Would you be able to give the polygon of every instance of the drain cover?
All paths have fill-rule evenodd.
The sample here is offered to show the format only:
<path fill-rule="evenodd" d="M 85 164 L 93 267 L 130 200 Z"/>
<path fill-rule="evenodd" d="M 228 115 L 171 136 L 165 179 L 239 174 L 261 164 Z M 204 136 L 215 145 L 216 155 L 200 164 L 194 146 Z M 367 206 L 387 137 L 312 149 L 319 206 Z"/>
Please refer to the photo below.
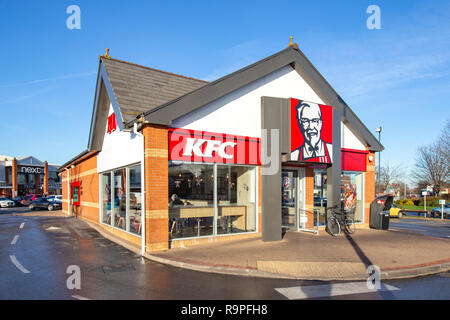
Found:
<path fill-rule="evenodd" d="M 131 271 L 135 271 L 135 267 L 133 265 L 129 264 L 120 264 L 116 265 L 110 265 L 102 266 L 101 269 L 102 269 L 104 273 L 121 272 Z"/>

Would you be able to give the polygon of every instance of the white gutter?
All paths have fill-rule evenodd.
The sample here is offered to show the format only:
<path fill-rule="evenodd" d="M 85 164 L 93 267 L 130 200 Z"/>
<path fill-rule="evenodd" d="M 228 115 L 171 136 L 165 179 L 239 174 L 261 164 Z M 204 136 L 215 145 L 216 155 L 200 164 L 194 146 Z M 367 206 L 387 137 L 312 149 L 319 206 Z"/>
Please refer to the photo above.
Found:
<path fill-rule="evenodd" d="M 70 216 L 70 169 L 66 168 L 65 169 L 67 173 L 67 216 Z"/>
<path fill-rule="evenodd" d="M 146 249 L 146 203 L 145 174 L 145 142 L 144 135 L 138 132 L 137 127 L 137 123 L 133 123 L 133 133 L 142 138 L 142 144 L 141 167 L 141 194 L 142 192 L 141 199 L 141 252 L 141 256 L 144 256 Z"/>

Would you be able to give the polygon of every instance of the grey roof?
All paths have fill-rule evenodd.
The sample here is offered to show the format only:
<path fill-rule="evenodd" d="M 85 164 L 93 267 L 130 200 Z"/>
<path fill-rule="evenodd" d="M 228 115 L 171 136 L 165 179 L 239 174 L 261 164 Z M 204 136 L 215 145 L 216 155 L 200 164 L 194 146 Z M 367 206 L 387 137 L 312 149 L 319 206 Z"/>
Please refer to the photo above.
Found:
<path fill-rule="evenodd" d="M 108 78 L 121 113 L 123 122 L 126 123 L 134 119 L 141 114 L 176 98 L 201 87 L 209 82 L 150 68 L 111 58 L 106 58 L 102 56 L 99 61 L 104 64 Z"/>
<path fill-rule="evenodd" d="M 275 54 L 214 81 L 209 83 L 204 81 L 150 68 L 119 60 L 100 56 L 99 71 L 97 81 L 88 145 L 88 150 L 101 151 L 110 101 L 116 115 L 116 119 L 123 119 L 117 122 L 120 130 L 130 128 L 141 114 L 147 122 L 170 126 L 173 120 L 205 105 L 276 70 L 288 65 L 294 68 L 326 104 L 336 107 L 342 115 L 342 121 L 351 124 L 350 128 L 356 136 L 364 140 L 372 151 L 380 151 L 385 149 L 345 102 L 305 56 L 295 44 Z"/>
<path fill-rule="evenodd" d="M 62 165 L 57 169 L 57 172 L 59 172 L 63 171 L 63 169 L 77 160 L 81 158 L 87 154 L 91 153 L 90 152 L 89 150 L 84 150 L 79 154 L 77 155 L 73 158 Z"/>
<path fill-rule="evenodd" d="M 318 95 L 327 104 L 338 108 L 343 117 L 342 121 L 350 123 L 353 133 L 368 143 L 371 151 L 382 151 L 384 148 L 369 130 L 312 64 L 301 51 L 296 44 L 287 48 L 275 54 L 214 81 L 165 103 L 155 108 L 150 109 L 143 113 L 146 121 L 156 124 L 171 125 L 172 121 L 209 103 L 278 69 L 288 65 L 292 66 Z M 134 119 L 130 122 L 126 123 L 126 127 L 131 127 L 136 120 Z"/>

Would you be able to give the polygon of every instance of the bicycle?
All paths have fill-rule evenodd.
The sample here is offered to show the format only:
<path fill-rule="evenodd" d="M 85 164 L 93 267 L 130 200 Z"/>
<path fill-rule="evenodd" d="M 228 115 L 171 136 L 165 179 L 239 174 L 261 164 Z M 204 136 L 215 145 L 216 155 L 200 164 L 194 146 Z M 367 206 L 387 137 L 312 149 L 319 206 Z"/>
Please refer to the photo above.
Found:
<path fill-rule="evenodd" d="M 333 236 L 339 236 L 343 228 L 345 233 L 350 234 L 355 233 L 355 224 L 353 215 L 353 212 L 347 212 L 343 210 L 337 206 L 327 208 L 327 210 L 331 210 L 331 214 L 327 216 L 327 231 Z"/>

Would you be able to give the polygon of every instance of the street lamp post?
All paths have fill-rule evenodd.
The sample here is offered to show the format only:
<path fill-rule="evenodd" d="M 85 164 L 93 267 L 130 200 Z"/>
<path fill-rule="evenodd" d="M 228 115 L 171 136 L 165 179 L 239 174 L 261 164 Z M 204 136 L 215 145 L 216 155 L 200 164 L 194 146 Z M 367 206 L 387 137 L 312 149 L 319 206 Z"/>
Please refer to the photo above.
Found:
<path fill-rule="evenodd" d="M 381 151 L 379 151 L 378 171 L 378 194 L 382 193 L 381 192 L 380 180 L 381 176 Z M 376 133 L 377 131 L 379 136 L 378 138 L 380 145 L 381 143 L 381 135 L 382 127 L 380 126 L 376 128 Z"/>

